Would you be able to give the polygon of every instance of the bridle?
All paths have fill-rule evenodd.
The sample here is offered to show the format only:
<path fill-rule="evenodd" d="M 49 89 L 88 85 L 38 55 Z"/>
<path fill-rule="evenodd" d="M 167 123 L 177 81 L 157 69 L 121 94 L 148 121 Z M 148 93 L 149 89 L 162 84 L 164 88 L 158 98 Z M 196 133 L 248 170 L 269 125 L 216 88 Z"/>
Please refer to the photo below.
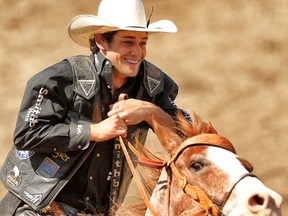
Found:
<path fill-rule="evenodd" d="M 180 174 L 175 164 L 175 162 L 178 157 L 183 150 L 189 147 L 198 146 L 211 146 L 224 148 L 220 146 L 212 143 L 203 143 L 191 143 L 180 146 L 176 152 L 169 161 L 166 166 L 171 169 L 172 173 L 178 181 L 179 187 L 194 200 L 196 204 L 204 210 L 206 211 L 206 215 L 221 216 L 225 216 L 222 212 L 223 209 L 231 194 L 238 183 L 243 179 L 249 176 L 258 178 L 257 176 L 249 172 L 242 175 L 238 177 L 236 181 L 229 185 L 221 201 L 219 202 L 214 199 L 209 197 L 203 190 L 198 187 L 189 184 L 184 176 Z M 216 134 L 210 135 L 215 136 L 219 136 L 220 140 L 224 138 Z M 171 174 L 167 177 L 171 179 Z M 170 188 L 168 185 L 168 191 Z M 205 134 L 202 135 L 206 136 Z"/>
<path fill-rule="evenodd" d="M 178 157 L 186 148 L 200 145 L 205 146 L 211 146 L 223 148 L 232 152 L 236 154 L 235 150 L 227 148 L 226 146 L 233 145 L 223 137 L 217 134 L 200 134 L 193 137 L 191 141 L 187 144 L 184 143 L 180 145 L 175 154 L 173 154 L 168 162 L 164 161 L 156 161 L 152 160 L 139 156 L 135 147 L 125 139 L 119 136 L 120 143 L 128 164 L 133 175 L 138 188 L 143 199 L 147 207 L 150 211 L 152 215 L 157 216 L 159 215 L 152 206 L 148 198 L 144 188 L 133 165 L 133 164 L 127 150 L 126 144 L 132 152 L 138 156 L 138 163 L 141 165 L 148 166 L 156 168 L 161 168 L 166 167 L 168 177 L 167 182 L 167 188 L 168 204 L 167 202 L 168 215 L 170 215 L 170 194 L 172 174 L 175 176 L 179 183 L 179 187 L 194 200 L 196 204 L 206 212 L 206 215 L 213 216 L 224 216 L 222 211 L 233 190 L 240 181 L 245 178 L 249 176 L 258 178 L 255 175 L 249 172 L 239 176 L 237 180 L 230 185 L 227 189 L 221 201 L 222 202 L 218 202 L 212 198 L 211 198 L 201 189 L 188 183 L 185 177 L 181 175 L 176 166 L 175 163 Z"/>
<path fill-rule="evenodd" d="M 222 211 L 231 194 L 238 183 L 243 179 L 249 176 L 258 178 L 253 174 L 246 168 L 249 172 L 242 175 L 234 182 L 228 187 L 220 203 L 217 203 L 217 201 L 210 197 L 201 189 L 188 183 L 185 177 L 181 175 L 176 166 L 175 163 L 178 157 L 186 148 L 200 145 L 205 146 L 212 146 L 222 148 L 227 150 L 235 154 L 237 154 L 232 144 L 225 138 L 219 135 L 214 133 L 208 134 L 199 134 L 190 138 L 188 143 L 186 142 L 182 143 L 177 149 L 168 162 L 164 161 L 156 161 L 141 157 L 138 152 L 132 144 L 126 139 L 119 136 L 120 144 L 130 169 L 135 179 L 136 184 L 143 199 L 147 207 L 153 216 L 157 216 L 159 215 L 152 206 L 149 199 L 135 169 L 132 161 L 127 150 L 126 144 L 132 152 L 138 157 L 138 163 L 141 165 L 157 168 L 161 168 L 165 167 L 167 172 L 168 177 L 167 181 L 168 199 L 167 206 L 168 212 L 168 216 L 170 215 L 170 194 L 171 186 L 172 174 L 176 177 L 179 183 L 179 187 L 194 200 L 196 204 L 204 210 L 208 216 L 224 216 Z M 128 95 L 124 94 L 120 94 L 118 100 L 119 101 L 128 99 Z"/>

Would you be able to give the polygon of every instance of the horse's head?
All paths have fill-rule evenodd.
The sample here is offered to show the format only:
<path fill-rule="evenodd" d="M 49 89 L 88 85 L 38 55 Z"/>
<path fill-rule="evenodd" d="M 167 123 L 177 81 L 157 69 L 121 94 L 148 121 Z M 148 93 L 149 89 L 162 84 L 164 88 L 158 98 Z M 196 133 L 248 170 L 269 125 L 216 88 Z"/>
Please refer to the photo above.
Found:
<path fill-rule="evenodd" d="M 282 200 L 281 196 L 264 186 L 256 176 L 251 174 L 252 166 L 249 162 L 237 156 L 236 152 L 232 144 L 225 138 L 219 135 L 209 122 L 204 122 L 195 114 L 193 114 L 193 124 L 189 124 L 181 117 L 179 122 L 178 133 L 176 133 L 171 129 L 162 127 L 155 121 L 153 127 L 155 132 L 163 147 L 170 153 L 171 157 L 167 167 L 161 174 L 158 184 L 153 193 L 151 200 L 152 204 L 158 212 L 163 212 L 163 216 L 169 213 L 162 210 L 165 209 L 172 215 L 194 215 L 198 214 L 203 215 L 209 212 L 213 215 L 252 215 L 281 215 L 280 211 L 280 207 Z"/>

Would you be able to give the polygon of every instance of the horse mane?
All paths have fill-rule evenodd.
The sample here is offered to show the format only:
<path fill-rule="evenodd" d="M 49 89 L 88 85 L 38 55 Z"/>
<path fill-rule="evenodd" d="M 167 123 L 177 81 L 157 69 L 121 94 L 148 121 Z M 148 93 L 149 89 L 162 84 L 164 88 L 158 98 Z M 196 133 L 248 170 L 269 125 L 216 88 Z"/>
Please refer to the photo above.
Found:
<path fill-rule="evenodd" d="M 163 146 L 164 142 L 173 142 L 175 138 L 177 140 L 173 144 L 179 145 L 184 144 L 185 140 L 189 142 L 190 139 L 197 138 L 194 136 L 200 135 L 200 137 L 206 137 L 204 136 L 214 137 L 213 134 L 218 136 L 216 130 L 209 121 L 204 121 L 194 112 L 190 115 L 192 120 L 191 122 L 187 120 L 183 114 L 179 112 L 176 116 L 175 120 L 176 124 L 175 128 L 166 129 L 158 123 L 155 124 L 153 128 L 158 137 L 158 139 Z M 145 186 L 147 194 L 151 196 L 155 187 L 157 183 L 162 170 L 161 166 L 157 167 L 160 169 L 155 168 L 155 166 L 138 166 L 137 168 L 139 176 L 143 185 Z M 158 155 L 154 153 L 139 142 L 136 135 L 136 148 L 138 157 L 145 158 L 148 162 L 151 161 L 156 163 L 154 164 L 165 164 L 167 160 L 163 159 L 163 155 Z M 117 212 L 117 215 L 121 215 L 125 216 L 130 215 L 145 215 L 146 210 L 147 208 L 144 202 L 141 198 L 133 198 L 134 202 L 135 200 L 139 201 L 136 204 L 127 206 L 125 205 L 120 212 Z M 220 142 L 218 147 L 221 147 L 235 154 L 236 152 L 233 145 L 227 140 L 223 137 L 219 135 L 224 142 Z M 238 159 L 246 169 L 250 172 L 253 170 L 253 166 L 246 160 L 237 156 Z M 173 133 L 172 138 L 169 139 L 170 133 Z M 173 155 L 173 151 L 168 153 Z M 156 133 L 160 131 L 160 135 Z M 214 144 L 217 146 L 217 143 Z"/>
<path fill-rule="evenodd" d="M 195 112 L 192 112 L 191 116 L 192 122 L 187 121 L 187 120 L 184 115 L 180 112 L 178 112 L 176 116 L 176 130 L 181 132 L 184 135 L 182 141 L 186 140 L 186 139 L 200 134 L 209 133 L 217 134 L 217 133 L 216 129 L 212 126 L 211 122 L 207 121 L 203 121 Z"/>
<path fill-rule="evenodd" d="M 212 133 L 217 134 L 217 132 L 209 121 L 204 121 L 193 111 L 191 115 L 192 122 L 188 121 L 185 117 L 182 112 L 178 112 L 175 119 L 176 125 L 173 129 L 179 136 L 181 142 L 189 138 L 200 134 L 207 133 Z M 148 195 L 151 196 L 152 192 L 156 185 L 162 170 L 163 169 L 155 169 L 155 167 L 139 166 L 138 165 L 137 170 L 143 185 L 144 185 Z M 153 161 L 157 161 L 160 163 L 164 163 L 166 159 L 163 159 L 163 155 L 158 155 L 154 153 L 139 142 L 137 138 L 137 133 L 136 135 L 136 145 L 135 147 L 137 151 L 138 155 L 149 160 Z M 138 199 L 137 203 L 133 205 L 129 206 L 125 206 L 124 208 L 117 212 L 117 215 L 145 215 L 146 207 L 145 203 L 142 199 Z M 136 199 L 133 198 L 135 202 Z"/>

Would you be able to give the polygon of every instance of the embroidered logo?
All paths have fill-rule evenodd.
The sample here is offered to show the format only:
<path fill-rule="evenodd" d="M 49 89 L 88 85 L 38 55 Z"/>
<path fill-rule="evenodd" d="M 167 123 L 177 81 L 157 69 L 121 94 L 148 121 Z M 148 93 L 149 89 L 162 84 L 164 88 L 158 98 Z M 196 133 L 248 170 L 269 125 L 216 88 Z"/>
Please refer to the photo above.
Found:
<path fill-rule="evenodd" d="M 61 167 L 55 163 L 55 162 L 50 159 L 51 158 L 46 157 L 40 166 L 36 171 L 37 174 L 42 176 L 46 178 L 52 178 L 58 170 Z"/>
<path fill-rule="evenodd" d="M 158 86 L 159 86 L 160 82 L 159 80 L 149 77 L 147 77 L 148 79 L 148 83 L 150 92 L 153 93 Z"/>
<path fill-rule="evenodd" d="M 31 114 L 32 115 L 34 109 L 33 108 L 29 108 L 26 114 L 25 118 L 25 122 L 28 122 L 30 119 Z"/>
<path fill-rule="evenodd" d="M 10 170 L 7 174 L 7 183 L 13 187 L 17 187 L 19 186 L 21 182 L 21 178 L 19 174 L 20 174 L 19 168 L 16 166 L 14 166 L 13 170 Z"/>
<path fill-rule="evenodd" d="M 120 179 L 122 163 L 121 162 L 121 155 L 122 157 L 121 150 L 121 144 L 119 143 L 115 143 L 114 146 L 113 158 L 114 162 L 111 174 L 112 174 L 112 179 L 109 179 L 109 175 L 107 179 L 107 180 L 112 181 L 112 189 L 111 193 L 112 195 L 111 197 L 113 201 L 116 200 L 117 195 L 118 191 L 118 188 L 120 184 Z M 110 176 L 110 173 L 109 174 Z"/>
<path fill-rule="evenodd" d="M 59 158 L 63 161 L 65 161 L 65 162 L 71 159 L 67 154 L 60 152 L 56 152 L 51 156 L 56 159 Z"/>
<path fill-rule="evenodd" d="M 29 120 L 30 124 L 29 125 L 30 127 L 34 127 L 38 121 L 38 117 L 40 113 L 42 108 L 41 109 L 41 105 L 43 101 L 44 95 L 46 95 L 48 94 L 48 90 L 42 87 L 39 92 L 37 100 L 32 112 L 31 111 L 29 108 L 27 115 L 25 116 L 30 115 L 30 119 Z"/>
<path fill-rule="evenodd" d="M 31 151 L 19 150 L 15 150 L 16 154 L 19 159 L 27 159 L 33 156 L 35 152 Z"/>
<path fill-rule="evenodd" d="M 78 80 L 79 84 L 84 92 L 86 96 L 88 96 L 92 89 L 94 85 L 95 81 L 96 80 Z"/>
<path fill-rule="evenodd" d="M 25 198 L 27 198 L 30 202 L 34 204 L 41 201 L 42 197 L 42 195 L 40 194 L 32 194 L 26 191 L 23 191 L 23 192 L 25 196 Z"/>
<path fill-rule="evenodd" d="M 82 133 L 82 131 L 83 125 L 77 125 L 77 132 L 76 133 L 77 135 Z"/>

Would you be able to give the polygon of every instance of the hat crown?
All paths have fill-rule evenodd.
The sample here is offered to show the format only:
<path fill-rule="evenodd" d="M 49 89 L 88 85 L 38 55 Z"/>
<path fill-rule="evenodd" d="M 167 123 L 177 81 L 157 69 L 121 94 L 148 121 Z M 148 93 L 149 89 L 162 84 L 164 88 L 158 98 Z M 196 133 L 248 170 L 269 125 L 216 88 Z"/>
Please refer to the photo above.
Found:
<path fill-rule="evenodd" d="M 141 0 L 102 0 L 99 6 L 98 11 L 98 17 L 103 19 L 118 27 L 133 27 L 146 28 L 146 21 L 145 10 Z"/>
<path fill-rule="evenodd" d="M 158 33 L 162 32 L 171 33 L 177 32 L 177 28 L 175 24 L 169 20 L 161 20 L 151 23 L 147 24 L 144 7 L 141 0 L 102 0 L 99 6 L 97 16 L 88 14 L 79 15 L 73 18 L 69 23 L 68 28 L 68 32 L 71 39 L 82 46 L 86 47 L 90 47 L 90 39 L 94 37 L 95 34 L 102 34 L 108 32 L 121 30 L 130 31 L 135 31 L 146 32 L 150 34 L 154 33 Z"/>

